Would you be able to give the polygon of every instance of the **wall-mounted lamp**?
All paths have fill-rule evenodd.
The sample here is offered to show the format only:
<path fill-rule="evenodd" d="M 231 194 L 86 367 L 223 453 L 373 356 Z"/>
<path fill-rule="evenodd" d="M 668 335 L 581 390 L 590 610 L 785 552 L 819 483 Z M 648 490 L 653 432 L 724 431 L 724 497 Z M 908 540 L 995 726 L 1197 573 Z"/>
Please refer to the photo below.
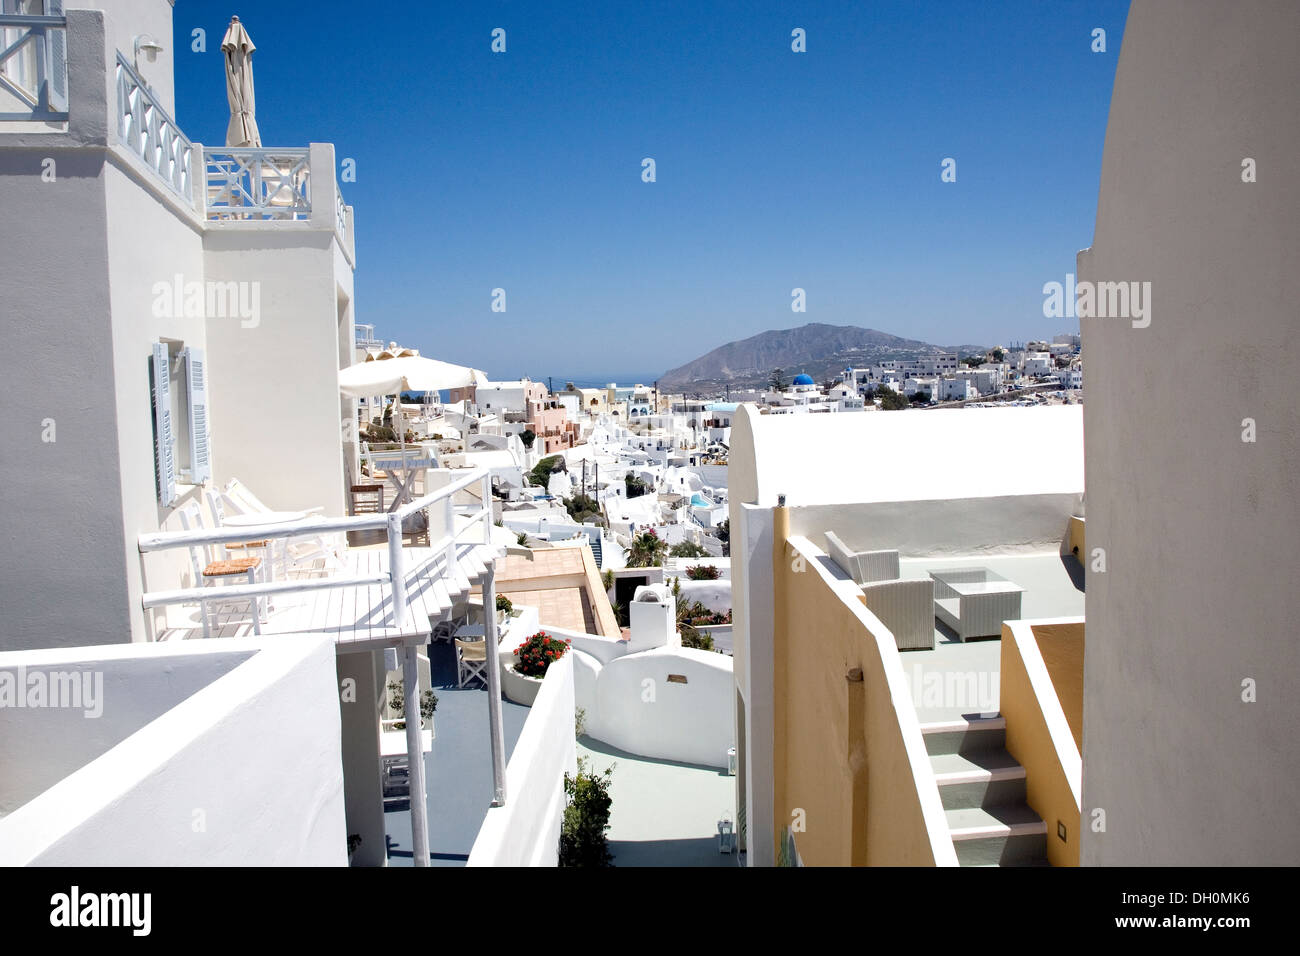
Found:
<path fill-rule="evenodd" d="M 134 37 L 133 43 L 134 53 L 134 66 L 138 73 L 140 64 L 140 53 L 144 53 L 148 61 L 152 63 L 156 61 L 157 55 L 165 49 L 160 42 L 148 34 L 142 34 Z"/>

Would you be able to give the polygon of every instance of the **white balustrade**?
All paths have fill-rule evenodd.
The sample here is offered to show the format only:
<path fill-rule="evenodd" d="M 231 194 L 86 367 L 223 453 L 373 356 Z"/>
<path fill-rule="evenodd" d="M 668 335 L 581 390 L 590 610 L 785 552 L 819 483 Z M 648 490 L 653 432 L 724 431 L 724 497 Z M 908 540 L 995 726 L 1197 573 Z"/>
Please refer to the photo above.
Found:
<path fill-rule="evenodd" d="M 308 148 L 204 148 L 207 186 L 206 218 L 212 220 L 269 220 L 306 221 L 311 215 L 311 172 Z"/>
<path fill-rule="evenodd" d="M 116 80 L 118 99 L 118 136 L 121 143 L 137 156 L 188 204 L 192 204 L 191 170 L 190 166 L 191 144 L 145 84 L 119 52 L 116 63 Z"/>
<path fill-rule="evenodd" d="M 0 14 L 0 93 L 0 104 L 16 101 L 23 108 L 17 111 L 0 109 L 0 121 L 26 121 L 58 122 L 68 120 L 68 85 L 66 27 L 66 16 L 55 16 Z"/>

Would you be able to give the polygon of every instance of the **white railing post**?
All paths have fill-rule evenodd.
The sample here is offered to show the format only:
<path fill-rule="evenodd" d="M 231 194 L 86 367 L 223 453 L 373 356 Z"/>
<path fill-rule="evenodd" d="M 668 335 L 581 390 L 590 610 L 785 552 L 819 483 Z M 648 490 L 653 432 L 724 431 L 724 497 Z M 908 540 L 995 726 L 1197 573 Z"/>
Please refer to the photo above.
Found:
<path fill-rule="evenodd" d="M 491 544 L 492 513 L 490 472 L 484 475 L 481 485 L 482 491 L 483 515 L 482 519 L 483 525 L 483 542 L 486 546 Z"/>
<path fill-rule="evenodd" d="M 408 612 L 404 565 L 402 529 L 402 516 L 400 510 L 388 515 L 388 539 L 389 567 L 393 604 L 392 618 L 394 626 L 399 627 L 405 626 L 407 622 Z"/>
<path fill-rule="evenodd" d="M 496 608 L 495 574 L 494 561 L 490 561 L 482 587 L 484 607 L 485 637 L 489 701 L 489 726 L 493 773 L 494 797 L 491 805 L 499 807 L 506 804 L 506 781 L 502 714 L 500 660 Z"/>
<path fill-rule="evenodd" d="M 404 649 L 403 671 L 406 735 L 408 751 L 408 772 L 412 834 L 413 863 L 417 867 L 428 867 L 431 863 L 427 819 L 427 801 L 422 739 L 421 690 L 419 683 L 418 644 L 407 644 Z"/>
<path fill-rule="evenodd" d="M 444 513 L 445 531 L 448 541 L 445 553 L 446 568 L 445 572 L 448 576 L 452 575 L 456 560 L 456 542 L 455 535 L 453 495 L 448 495 L 444 502 Z"/>

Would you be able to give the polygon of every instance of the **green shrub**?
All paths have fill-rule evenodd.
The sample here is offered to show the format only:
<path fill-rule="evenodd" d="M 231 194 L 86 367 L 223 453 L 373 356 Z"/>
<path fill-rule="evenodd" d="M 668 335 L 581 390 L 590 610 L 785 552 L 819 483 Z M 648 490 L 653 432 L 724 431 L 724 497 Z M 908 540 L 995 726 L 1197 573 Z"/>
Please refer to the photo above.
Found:
<path fill-rule="evenodd" d="M 579 758 L 577 776 L 565 775 L 564 784 L 567 801 L 563 816 L 559 847 L 559 867 L 611 867 L 613 863 L 606 838 L 612 804 L 609 791 L 613 770 L 612 766 L 601 773 L 593 773 L 585 759 Z"/>
<path fill-rule="evenodd" d="M 721 572 L 718 567 L 710 565 L 702 565 L 700 566 L 690 566 L 686 568 L 686 574 L 689 579 L 694 580 L 718 580 L 721 576 Z"/>
<path fill-rule="evenodd" d="M 505 594 L 498 594 L 496 597 L 495 606 L 498 611 L 504 611 L 508 615 L 512 613 L 513 609 L 512 601 Z"/>
<path fill-rule="evenodd" d="M 546 457 L 540 460 L 529 473 L 531 483 L 544 489 L 548 486 L 550 475 L 555 471 L 566 471 L 563 456 L 556 455 Z"/>
<path fill-rule="evenodd" d="M 708 552 L 702 547 L 692 542 L 681 542 L 672 546 L 669 552 L 670 557 L 681 557 L 690 558 L 709 557 Z"/>

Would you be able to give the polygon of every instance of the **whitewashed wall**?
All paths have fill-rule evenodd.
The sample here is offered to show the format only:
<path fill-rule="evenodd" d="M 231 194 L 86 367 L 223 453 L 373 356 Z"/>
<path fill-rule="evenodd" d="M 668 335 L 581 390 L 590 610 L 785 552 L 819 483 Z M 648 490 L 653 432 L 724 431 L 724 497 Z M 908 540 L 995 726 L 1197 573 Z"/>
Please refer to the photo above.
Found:
<path fill-rule="evenodd" d="M 549 668 L 507 766 L 507 799 L 503 807 L 490 808 L 469 855 L 468 866 L 557 866 L 560 829 L 565 803 L 563 775 L 576 773 L 576 739 L 574 733 L 574 679 L 572 655 L 567 654 Z"/>
<path fill-rule="evenodd" d="M 0 709 L 0 761 L 6 768 L 0 801 L 26 801 L 0 822 L 0 865 L 126 866 L 347 865 L 339 718 L 333 643 L 329 639 L 281 637 L 273 641 L 235 640 L 177 645 L 124 645 L 0 654 L 0 670 L 14 672 L 18 667 L 99 671 L 105 674 L 103 715 L 94 719 L 63 709 Z"/>
<path fill-rule="evenodd" d="M 728 749 L 734 745 L 733 686 L 732 657 L 690 648 L 662 648 L 629 655 L 604 664 L 599 673 L 591 706 L 585 706 L 587 733 L 628 753 L 712 767 L 726 767 Z M 687 683 L 670 682 L 669 675 L 685 676 Z"/>

